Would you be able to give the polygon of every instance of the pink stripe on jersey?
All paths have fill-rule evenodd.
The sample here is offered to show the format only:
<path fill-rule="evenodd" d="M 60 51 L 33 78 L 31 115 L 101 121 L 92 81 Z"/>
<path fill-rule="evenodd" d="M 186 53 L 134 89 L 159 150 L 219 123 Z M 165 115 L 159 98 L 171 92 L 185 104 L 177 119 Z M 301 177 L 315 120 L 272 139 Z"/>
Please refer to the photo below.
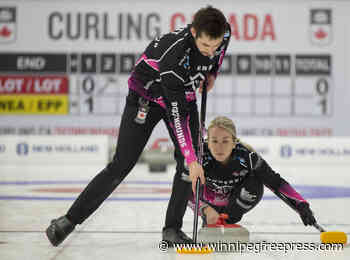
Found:
<path fill-rule="evenodd" d="M 226 206 L 228 203 L 230 194 L 220 194 L 209 188 L 205 185 L 204 187 L 203 194 L 203 199 L 213 205 L 220 206 Z"/>
<path fill-rule="evenodd" d="M 296 191 L 295 191 L 293 187 L 292 187 L 287 183 L 283 185 L 279 188 L 279 191 L 286 196 L 290 198 L 295 200 L 297 203 L 297 204 L 301 202 L 308 202 Z"/>
<path fill-rule="evenodd" d="M 192 195 L 190 199 L 188 202 L 188 206 L 194 211 L 195 207 L 195 203 L 194 198 Z M 204 204 L 200 199 L 199 202 L 199 208 L 203 206 Z M 201 216 L 201 213 L 202 212 L 198 211 L 198 216 Z"/>
<path fill-rule="evenodd" d="M 194 149 L 193 150 L 193 145 L 187 145 L 190 146 L 190 154 L 188 158 L 186 156 L 186 160 L 187 164 L 188 165 L 192 162 L 197 160 Z M 189 143 L 192 144 L 193 144 L 192 141 L 191 132 L 189 126 L 189 116 L 187 116 L 186 121 L 186 126 L 187 130 L 184 134 L 186 138 L 186 140 L 189 140 Z"/>
<path fill-rule="evenodd" d="M 223 207 L 228 205 L 229 199 L 230 194 L 225 195 L 216 193 L 216 192 L 208 188 L 208 186 L 204 185 L 203 196 L 203 202 L 200 198 L 199 203 L 199 208 L 203 206 L 205 204 L 209 203 L 216 206 Z M 189 207 L 193 210 L 194 210 L 194 202 L 195 204 L 194 194 L 192 194 L 188 202 Z M 199 215 L 200 217 L 201 213 L 199 210 Z"/>
<path fill-rule="evenodd" d="M 222 51 L 219 59 L 218 66 L 219 68 L 221 66 L 225 55 L 225 51 Z"/>
<path fill-rule="evenodd" d="M 218 68 L 219 68 L 217 72 L 214 74 L 214 75 L 216 79 L 219 70 L 222 64 L 225 54 L 225 50 L 223 50 L 220 55 L 218 63 Z"/>
<path fill-rule="evenodd" d="M 159 97 L 155 99 L 154 98 L 154 102 L 155 102 L 161 106 L 162 108 L 166 109 L 166 105 L 164 101 L 163 97 Z"/>
<path fill-rule="evenodd" d="M 180 141 L 180 139 L 177 135 L 176 129 L 172 123 L 169 123 L 169 124 L 173 130 L 176 137 L 178 141 L 180 149 L 182 153 L 185 158 L 187 165 L 188 165 L 194 161 L 198 160 L 197 159 L 195 152 L 193 147 L 188 124 L 189 124 L 189 117 L 188 115 L 185 121 L 186 122 L 181 122 L 181 128 L 183 131 L 184 142 L 182 141 Z M 182 145 L 179 144 L 182 143 Z"/>
<path fill-rule="evenodd" d="M 186 92 L 186 98 L 187 102 L 190 102 L 196 100 L 196 96 L 194 92 Z M 161 106 L 161 107 L 165 109 L 166 107 L 164 100 L 164 98 L 162 97 L 157 97 L 159 98 L 155 98 L 154 101 L 155 102 Z"/>
<path fill-rule="evenodd" d="M 159 71 L 159 68 L 157 60 L 152 59 L 148 59 L 146 55 L 144 54 L 137 60 L 136 65 L 142 61 L 142 60 L 148 65 L 154 69 L 154 70 Z"/>

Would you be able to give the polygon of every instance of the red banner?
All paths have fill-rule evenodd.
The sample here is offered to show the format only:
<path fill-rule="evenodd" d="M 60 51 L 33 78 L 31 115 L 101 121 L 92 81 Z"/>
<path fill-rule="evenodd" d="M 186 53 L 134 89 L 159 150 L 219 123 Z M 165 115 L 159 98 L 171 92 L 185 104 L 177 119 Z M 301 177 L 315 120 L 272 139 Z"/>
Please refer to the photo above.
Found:
<path fill-rule="evenodd" d="M 0 75 L 0 94 L 6 95 L 13 94 L 68 94 L 68 76 L 42 76 L 10 75 Z"/>

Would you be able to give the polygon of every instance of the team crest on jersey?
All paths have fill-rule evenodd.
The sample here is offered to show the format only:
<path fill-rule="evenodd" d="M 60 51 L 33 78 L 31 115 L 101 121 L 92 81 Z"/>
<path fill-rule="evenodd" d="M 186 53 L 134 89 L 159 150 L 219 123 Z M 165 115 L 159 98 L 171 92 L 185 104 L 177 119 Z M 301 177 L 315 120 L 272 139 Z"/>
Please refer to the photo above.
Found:
<path fill-rule="evenodd" d="M 189 82 L 185 83 L 185 86 L 192 86 L 193 90 L 194 89 L 198 87 L 199 87 L 200 80 L 201 81 L 205 79 L 205 75 L 204 77 L 203 73 L 199 72 L 197 73 L 193 76 L 189 76 Z"/>
<path fill-rule="evenodd" d="M 310 12 L 310 39 L 312 44 L 320 46 L 324 46 L 329 45 L 332 41 L 332 10 L 330 9 L 311 9 Z"/>
<path fill-rule="evenodd" d="M 187 70 L 189 70 L 191 68 L 190 65 L 189 59 L 189 55 L 186 54 L 181 60 L 178 65 L 181 66 L 182 66 Z"/>
<path fill-rule="evenodd" d="M 17 29 L 17 25 L 16 8 L 14 7 L 0 7 L 0 43 L 10 43 L 15 41 L 16 37 Z"/>
<path fill-rule="evenodd" d="M 237 159 L 239 160 L 240 164 L 244 166 L 245 168 L 246 166 L 246 160 L 242 157 L 238 157 Z"/>
<path fill-rule="evenodd" d="M 189 70 L 191 68 L 189 58 L 189 53 L 190 55 L 191 48 L 187 48 L 185 52 L 185 54 L 183 58 L 181 60 L 178 65 L 181 66 L 182 66 L 187 70 Z"/>

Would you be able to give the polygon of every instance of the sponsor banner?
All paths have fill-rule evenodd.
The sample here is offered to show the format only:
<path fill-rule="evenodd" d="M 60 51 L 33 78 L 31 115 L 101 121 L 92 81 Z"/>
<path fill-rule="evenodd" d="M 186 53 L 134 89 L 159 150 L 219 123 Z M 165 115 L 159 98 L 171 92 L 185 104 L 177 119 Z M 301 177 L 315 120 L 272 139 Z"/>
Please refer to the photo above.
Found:
<path fill-rule="evenodd" d="M 68 114 L 68 95 L 52 95 L 54 96 L 46 95 L 0 95 L 0 114 L 6 115 L 17 114 L 30 114 L 61 115 Z"/>
<path fill-rule="evenodd" d="M 207 5 L 207 1 L 147 1 L 136 1 L 131 10 L 129 1 L 123 0 L 116 1 L 102 0 L 98 6 L 92 1 L 66 1 L 40 1 L 2 0 L 0 6 L 0 95 L 58 95 L 53 80 L 37 82 L 40 92 L 35 92 L 35 86 L 26 92 L 25 83 L 19 82 L 25 75 L 37 79 L 46 75 L 67 77 L 68 91 L 61 84 L 60 91 L 68 94 L 68 106 L 54 117 L 37 115 L 52 114 L 34 111 L 27 113 L 21 112 L 20 104 L 1 104 L 0 115 L 7 115 L 0 123 L 0 133 L 17 132 L 34 127 L 37 133 L 45 129 L 92 129 L 96 128 L 107 129 L 119 126 L 128 90 L 127 81 L 136 60 L 153 39 L 173 30 L 191 23 L 194 14 L 198 9 Z M 345 27 L 350 9 L 350 1 L 291 1 L 286 0 L 257 2 L 253 5 L 244 1 L 221 0 L 214 5 L 223 11 L 231 28 L 231 41 L 215 84 L 208 97 L 207 112 L 207 123 L 216 116 L 227 116 L 235 121 L 239 136 L 286 136 L 290 137 L 333 136 L 349 136 L 348 115 L 350 95 L 348 66 L 349 54 L 348 47 L 350 27 Z M 158 138 L 169 137 L 167 129 L 160 124 L 152 135 L 150 143 Z M 10 113 L 8 107 L 19 106 Z"/>
<path fill-rule="evenodd" d="M 186 1 L 186 9 L 182 8 L 183 5 L 169 1 L 150 1 L 146 4 L 139 2 L 134 4 L 131 11 L 128 1 L 123 0 L 115 2 L 101 0 L 101 5 L 96 6 L 92 1 L 84 2 L 84 6 L 78 2 L 68 2 L 63 4 L 55 1 L 47 1 L 41 4 L 36 1 L 4 0 L 0 6 L 0 32 L 4 42 L 11 42 L 24 49 L 36 49 L 43 45 L 48 50 L 69 49 L 73 51 L 99 49 L 113 46 L 123 50 L 142 51 L 151 40 L 168 32 L 191 23 L 193 16 L 198 9 L 207 6 L 206 2 L 197 1 L 193 3 Z M 349 7 L 348 3 L 336 1 L 303 1 L 293 2 L 292 6 L 288 0 L 274 1 L 266 1 L 252 5 L 242 1 L 223 0 L 214 5 L 223 11 L 231 28 L 231 35 L 236 45 L 228 47 L 232 51 L 246 51 L 246 47 L 260 48 L 257 46 L 270 47 L 276 43 L 281 51 L 286 44 L 295 48 L 312 46 L 321 47 L 328 46 L 334 43 L 336 27 L 334 16 L 338 18 L 340 24 L 342 17 L 337 16 L 342 12 L 346 13 Z M 20 38 L 16 40 L 17 27 L 21 33 Z M 291 19 L 298 19 L 298 23 L 290 23 Z M 38 15 L 32 16 L 33 11 Z M 3 14 L 1 20 L 1 10 Z M 298 35 L 298 41 L 295 40 Z"/>
<path fill-rule="evenodd" d="M 98 164 L 105 165 L 109 159 L 108 150 L 109 140 L 108 136 L 27 136 L 23 137 L 17 136 L 8 136 L 0 138 L 0 164 L 4 165 L 15 164 L 28 164 L 32 165 L 39 164 L 49 165 Z"/>
<path fill-rule="evenodd" d="M 306 137 L 329 136 L 333 136 L 333 129 L 330 127 L 288 127 L 283 128 L 281 127 L 276 128 L 270 127 L 263 128 L 261 127 L 239 127 L 237 130 L 238 136 L 270 136 L 293 137 Z"/>
<path fill-rule="evenodd" d="M 103 164 L 107 163 L 110 157 L 115 152 L 111 148 L 114 141 L 106 135 L 64 136 L 4 136 L 0 138 L 0 164 L 13 164 L 17 163 L 36 164 L 42 163 L 51 164 L 74 164 L 99 163 Z M 346 165 L 350 164 L 350 138 L 286 138 L 270 137 L 266 138 L 256 137 L 246 137 L 241 139 L 242 142 L 249 144 L 271 165 L 283 164 L 294 165 L 299 163 L 305 165 L 324 165 L 331 164 Z M 167 153 L 171 146 L 167 148 L 160 152 Z M 150 147 L 143 152 L 147 153 L 149 149 L 154 149 L 154 147 Z M 154 145 L 157 141 L 149 143 Z M 158 140 L 168 140 L 164 138 Z"/>
<path fill-rule="evenodd" d="M 54 122 L 49 125 L 44 123 L 30 124 L 23 126 L 20 125 L 16 126 L 0 126 L 0 135 L 45 135 L 49 134 L 56 135 L 85 135 L 89 134 L 94 135 L 108 135 L 114 137 L 118 136 L 118 127 L 110 124 L 105 126 L 93 125 L 95 126 L 81 126 L 65 125 L 61 126 L 56 124 Z M 248 128 L 240 127 L 237 131 L 238 137 L 253 136 L 270 136 L 293 137 L 319 137 L 332 136 L 332 128 L 327 127 L 323 128 L 264 128 L 254 127 Z M 161 138 L 166 138 L 170 139 L 166 129 L 162 124 L 158 125 L 150 138 L 153 140 Z"/>
<path fill-rule="evenodd" d="M 68 76 L 36 76 L 8 75 L 6 76 L 0 75 L 0 95 L 19 94 L 68 94 Z"/>
<path fill-rule="evenodd" d="M 15 20 L 11 24 L 27 29 L 36 28 L 35 32 L 21 34 L 31 47 L 38 47 L 38 41 L 31 38 L 30 35 L 39 34 L 39 42 L 51 50 L 68 46 L 69 43 L 75 43 L 71 49 L 79 50 L 89 48 L 92 42 L 99 47 L 108 44 L 113 45 L 117 43 L 119 48 L 126 50 L 133 49 L 138 50 L 143 49 L 148 42 L 168 32 L 191 23 L 194 14 L 200 7 L 204 7 L 208 3 L 192 3 L 186 2 L 186 10 L 170 1 L 159 2 L 150 0 L 146 5 L 142 3 L 135 4 L 131 10 L 128 1 L 119 1 L 115 3 L 108 1 L 101 1 L 105 3 L 97 7 L 93 2 L 82 4 L 75 2 L 62 4 L 51 1 L 39 4 L 34 1 L 23 2 L 11 0 L 7 2 L 15 13 L 22 9 L 31 13 L 35 10 L 38 15 L 34 17 L 23 13 L 18 25 Z M 291 9 L 283 5 L 272 4 L 268 7 L 266 3 L 262 5 L 248 6 L 238 2 L 234 4 L 230 1 L 222 1 L 215 6 L 223 11 L 232 29 L 232 36 L 235 41 L 242 43 L 272 43 L 280 40 L 281 36 L 288 35 L 288 31 L 281 30 L 276 19 L 283 18 L 284 13 Z M 16 7 L 12 2 L 17 2 Z M 6 23 L 8 27 L 10 23 Z"/>
<path fill-rule="evenodd" d="M 319 165 L 336 163 L 337 164 L 350 164 L 350 138 L 321 137 L 307 138 L 297 138 L 295 137 L 291 138 L 283 137 L 285 138 L 273 137 L 264 138 L 254 137 L 245 137 L 240 140 L 249 144 L 268 162 L 277 163 L 288 163 L 293 164 L 297 163 L 310 164 L 315 164 Z"/>

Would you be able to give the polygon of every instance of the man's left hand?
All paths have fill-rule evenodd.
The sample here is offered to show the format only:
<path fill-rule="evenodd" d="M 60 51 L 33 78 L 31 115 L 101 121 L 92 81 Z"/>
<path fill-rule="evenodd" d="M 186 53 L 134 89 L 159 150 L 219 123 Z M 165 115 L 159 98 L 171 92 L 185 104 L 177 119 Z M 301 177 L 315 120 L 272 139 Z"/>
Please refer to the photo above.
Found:
<path fill-rule="evenodd" d="M 215 80 L 215 76 L 212 74 L 208 74 L 207 77 L 207 92 L 209 92 L 214 86 Z M 204 80 L 200 82 L 199 91 L 199 93 L 202 93 L 203 89 Z"/>

